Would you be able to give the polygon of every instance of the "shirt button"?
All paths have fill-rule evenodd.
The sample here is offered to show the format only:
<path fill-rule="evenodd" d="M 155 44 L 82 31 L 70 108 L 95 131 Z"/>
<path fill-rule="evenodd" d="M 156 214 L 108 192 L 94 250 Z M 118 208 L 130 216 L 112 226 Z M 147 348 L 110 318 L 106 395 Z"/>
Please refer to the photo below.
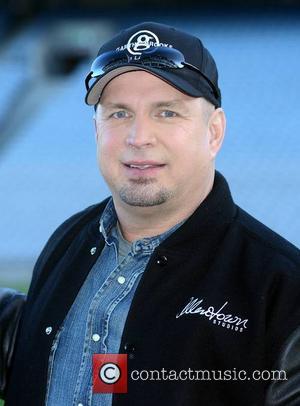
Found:
<path fill-rule="evenodd" d="M 94 342 L 98 342 L 100 339 L 100 335 L 95 333 L 95 334 L 92 335 L 92 339 Z"/>
<path fill-rule="evenodd" d="M 90 251 L 91 255 L 94 255 L 96 252 L 97 248 L 96 247 L 92 247 Z"/>
<path fill-rule="evenodd" d="M 52 327 L 50 326 L 46 328 L 45 331 L 47 335 L 50 335 L 52 331 Z"/>
<path fill-rule="evenodd" d="M 118 283 L 123 284 L 124 284 L 126 280 L 124 276 L 119 276 L 117 279 Z"/>
<path fill-rule="evenodd" d="M 162 267 L 167 265 L 168 260 L 166 256 L 162 256 L 158 257 L 158 258 L 156 262 L 158 265 L 162 266 Z"/>

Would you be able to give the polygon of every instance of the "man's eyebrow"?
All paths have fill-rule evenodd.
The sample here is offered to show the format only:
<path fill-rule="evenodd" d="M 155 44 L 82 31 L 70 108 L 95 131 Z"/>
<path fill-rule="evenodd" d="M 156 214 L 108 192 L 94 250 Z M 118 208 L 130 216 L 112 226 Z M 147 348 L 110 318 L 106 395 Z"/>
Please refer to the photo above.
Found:
<path fill-rule="evenodd" d="M 120 109 L 129 110 L 130 108 L 129 106 L 123 103 L 100 103 L 101 107 L 105 109 Z"/>
<path fill-rule="evenodd" d="M 164 101 L 153 103 L 153 106 L 156 107 L 160 108 L 163 107 L 169 107 L 167 108 L 174 107 L 185 107 L 185 105 L 184 101 L 176 99 L 174 100 Z"/>

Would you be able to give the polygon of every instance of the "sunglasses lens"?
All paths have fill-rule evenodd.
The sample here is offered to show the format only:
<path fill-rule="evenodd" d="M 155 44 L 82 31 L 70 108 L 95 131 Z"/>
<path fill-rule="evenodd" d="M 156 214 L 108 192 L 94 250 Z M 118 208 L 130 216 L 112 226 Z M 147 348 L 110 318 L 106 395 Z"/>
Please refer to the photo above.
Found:
<path fill-rule="evenodd" d="M 112 67 L 119 66 L 128 62 L 128 58 L 125 53 L 124 51 L 111 51 L 104 53 L 97 57 L 94 61 L 91 67 L 92 78 L 93 77 L 97 77 L 103 75 L 108 69 Z"/>
<path fill-rule="evenodd" d="M 180 51 L 173 48 L 161 47 L 159 48 L 155 48 L 155 52 L 153 54 L 153 58 L 158 58 L 156 59 L 160 60 L 163 65 L 165 62 L 165 67 L 182 68 L 184 67 L 184 64 L 185 60 L 183 55 Z M 151 55 L 150 51 L 149 53 L 149 57 Z M 146 52 L 145 55 L 147 54 Z"/>

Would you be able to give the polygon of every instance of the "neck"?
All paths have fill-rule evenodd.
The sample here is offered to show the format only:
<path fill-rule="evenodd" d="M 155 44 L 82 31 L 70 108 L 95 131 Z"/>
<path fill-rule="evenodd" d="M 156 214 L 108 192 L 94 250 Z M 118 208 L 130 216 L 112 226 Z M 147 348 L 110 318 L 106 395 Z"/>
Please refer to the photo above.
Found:
<path fill-rule="evenodd" d="M 131 206 L 114 197 L 114 203 L 120 227 L 122 234 L 127 241 L 132 242 L 139 239 L 147 237 L 151 237 L 162 234 L 180 222 L 188 218 L 197 208 L 210 192 L 212 188 L 214 178 L 212 177 L 200 191 L 192 197 L 190 196 L 182 196 L 181 202 L 169 201 L 158 206 L 146 207 L 141 207 Z"/>

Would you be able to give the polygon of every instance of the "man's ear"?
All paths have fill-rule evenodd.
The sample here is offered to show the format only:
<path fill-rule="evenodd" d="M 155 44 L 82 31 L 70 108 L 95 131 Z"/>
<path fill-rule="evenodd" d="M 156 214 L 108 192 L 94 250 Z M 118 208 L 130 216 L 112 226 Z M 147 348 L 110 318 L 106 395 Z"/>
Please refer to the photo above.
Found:
<path fill-rule="evenodd" d="M 211 155 L 213 159 L 215 158 L 222 145 L 225 134 L 226 124 L 226 119 L 225 114 L 222 108 L 216 108 L 209 118 L 208 127 L 210 139 L 209 140 Z"/>
<path fill-rule="evenodd" d="M 93 117 L 95 132 L 95 139 L 96 143 L 98 142 L 99 132 L 98 134 L 97 121 L 97 104 L 94 109 L 95 109 L 95 111 Z"/>
<path fill-rule="evenodd" d="M 95 132 L 95 140 L 97 143 L 98 139 L 98 134 L 96 120 L 96 112 L 93 116 L 93 120 Z"/>

